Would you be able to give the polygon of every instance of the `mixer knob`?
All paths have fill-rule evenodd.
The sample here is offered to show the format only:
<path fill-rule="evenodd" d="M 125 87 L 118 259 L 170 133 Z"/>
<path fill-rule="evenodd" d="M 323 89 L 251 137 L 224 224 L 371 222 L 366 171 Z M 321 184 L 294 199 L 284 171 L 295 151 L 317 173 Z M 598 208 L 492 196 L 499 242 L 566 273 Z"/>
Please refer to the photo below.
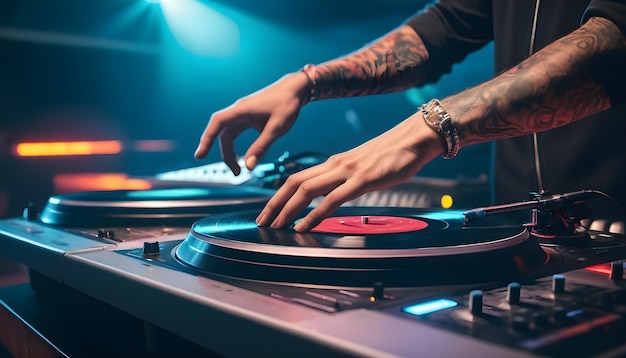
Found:
<path fill-rule="evenodd" d="M 516 282 L 512 282 L 514 283 L 510 283 L 507 287 L 507 294 L 506 299 L 509 304 L 518 304 L 520 301 L 521 285 Z"/>
<path fill-rule="evenodd" d="M 380 282 L 376 282 L 373 286 L 373 290 L 371 295 L 370 296 L 370 301 L 375 302 L 373 301 L 385 299 L 384 298 L 384 285 Z"/>
<path fill-rule="evenodd" d="M 560 274 L 554 274 L 552 278 L 552 288 L 554 293 L 563 293 L 565 290 L 565 276 Z"/>
<path fill-rule="evenodd" d="M 611 270 L 609 278 L 613 280 L 622 280 L 623 278 L 623 273 L 624 269 L 623 262 L 619 261 L 620 262 L 612 262 L 611 265 Z"/>
<path fill-rule="evenodd" d="M 480 290 L 474 290 L 470 292 L 469 296 L 469 300 L 468 304 L 470 312 L 473 314 L 480 314 L 482 313 L 483 305 L 483 292 Z"/>
<path fill-rule="evenodd" d="M 142 252 L 144 256 L 156 256 L 160 254 L 160 250 L 159 243 L 158 241 L 153 241 L 151 242 L 144 242 L 143 247 L 143 252 Z"/>

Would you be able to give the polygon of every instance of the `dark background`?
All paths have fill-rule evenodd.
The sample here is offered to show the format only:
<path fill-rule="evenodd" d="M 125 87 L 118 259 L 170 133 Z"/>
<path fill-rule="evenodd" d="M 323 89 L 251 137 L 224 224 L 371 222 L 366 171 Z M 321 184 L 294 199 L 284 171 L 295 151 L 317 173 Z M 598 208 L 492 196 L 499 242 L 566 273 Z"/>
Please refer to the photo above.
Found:
<path fill-rule="evenodd" d="M 426 5 L 426 1 L 392 0 L 303 0 L 295 1 L 273 0 L 163 0 L 161 4 L 140 0 L 2 0 L 0 6 L 0 216 L 15 216 L 30 201 L 40 204 L 57 191 L 52 178 L 61 173 L 125 173 L 131 176 L 145 176 L 220 161 L 218 150 L 213 150 L 205 161 L 193 159 L 193 151 L 211 113 L 297 69 L 306 63 L 318 63 L 356 50 L 396 27 Z M 383 132 L 415 111 L 418 105 L 434 97 L 443 97 L 489 78 L 492 74 L 492 47 L 488 47 L 466 59 L 436 84 L 395 94 L 317 102 L 305 107 L 291 132 L 275 143 L 265 160 L 273 160 L 286 151 L 294 154 L 311 151 L 330 154 L 349 149 Z M 115 155 L 18 158 L 14 153 L 16 143 L 33 141 L 112 140 L 121 140 L 125 150 Z M 475 177 L 489 173 L 490 145 L 463 148 L 458 158 L 451 161 L 438 159 L 427 165 L 419 175 L 442 178 Z M 138 140 L 166 140 L 169 146 L 155 151 L 139 151 L 131 144 Z M 242 154 L 256 133 L 247 132 L 236 141 L 238 153 Z M 207 16 L 215 12 L 228 19 L 229 29 L 220 31 L 221 22 Z"/>

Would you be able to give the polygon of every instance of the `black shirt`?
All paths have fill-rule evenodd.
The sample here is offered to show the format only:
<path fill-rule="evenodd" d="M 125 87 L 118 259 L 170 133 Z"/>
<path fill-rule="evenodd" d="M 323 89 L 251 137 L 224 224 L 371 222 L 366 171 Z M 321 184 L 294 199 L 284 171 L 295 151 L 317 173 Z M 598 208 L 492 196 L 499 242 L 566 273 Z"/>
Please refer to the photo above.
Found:
<path fill-rule="evenodd" d="M 493 40 L 495 52 L 495 72 L 500 73 L 516 65 L 533 53 L 574 30 L 592 16 L 601 16 L 609 19 L 626 32 L 626 1 L 592 0 L 540 0 L 537 7 L 536 1 L 514 0 L 467 0 L 463 1 L 441 0 L 409 19 L 406 23 L 413 27 L 423 40 L 429 52 L 429 82 L 435 82 L 442 74 L 450 72 L 452 65 L 464 59 L 467 54 L 478 49 Z M 539 158 L 543 188 L 553 193 L 569 192 L 584 189 L 595 189 L 605 192 L 622 204 L 626 206 L 626 104 L 626 59 L 618 58 L 599 69 L 598 75 L 612 100 L 612 109 L 575 123 L 538 134 Z M 496 204 L 526 200 L 529 192 L 540 190 L 535 162 L 535 155 L 532 135 L 496 141 L 494 147 L 495 153 L 493 183 Z M 594 217 L 615 217 L 623 214 L 606 202 L 594 207 Z M 533 38 L 532 31 L 535 22 L 536 30 Z"/>

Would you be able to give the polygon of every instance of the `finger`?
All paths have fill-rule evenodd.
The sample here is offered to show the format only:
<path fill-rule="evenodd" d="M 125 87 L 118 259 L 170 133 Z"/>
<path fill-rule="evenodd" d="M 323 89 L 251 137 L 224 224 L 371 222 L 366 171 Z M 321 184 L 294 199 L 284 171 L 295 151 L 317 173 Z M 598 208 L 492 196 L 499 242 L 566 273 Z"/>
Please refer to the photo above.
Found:
<path fill-rule="evenodd" d="M 297 190 L 298 184 L 294 180 L 295 176 L 291 176 L 286 181 L 273 195 L 261 211 L 255 220 L 256 224 L 259 226 L 266 226 L 273 222 L 276 216 L 288 199 Z"/>
<path fill-rule="evenodd" d="M 266 226 L 273 222 L 284 206 L 288 201 L 296 192 L 304 181 L 311 179 L 327 171 L 324 164 L 322 164 L 301 171 L 290 176 L 289 176 L 285 182 L 267 203 L 259 215 L 256 220 L 257 225 L 262 226 Z"/>
<path fill-rule="evenodd" d="M 294 194 L 290 196 L 270 226 L 273 228 L 280 228 L 285 227 L 292 223 L 300 212 L 310 204 L 314 198 L 325 195 L 344 183 L 346 179 L 342 176 L 339 176 L 334 173 L 324 173 L 303 182 L 298 188 Z"/>
<path fill-rule="evenodd" d="M 239 166 L 234 148 L 234 140 L 242 133 L 245 128 L 240 126 L 224 130 L 221 134 L 219 143 L 220 147 L 221 156 L 226 165 L 230 168 L 234 175 L 240 175 L 241 169 Z"/>
<path fill-rule="evenodd" d="M 288 200 L 296 191 L 300 184 L 300 181 L 298 181 L 297 176 L 303 177 L 307 173 L 301 172 L 287 178 L 284 184 L 273 195 L 259 214 L 255 221 L 258 226 L 266 226 L 273 222 L 280 211 Z"/>
<path fill-rule="evenodd" d="M 274 116 L 268 120 L 268 124 L 263 128 L 259 130 L 260 134 L 258 138 L 251 144 L 245 155 L 245 159 L 246 167 L 251 171 L 257 164 L 259 159 L 263 158 L 269 150 L 271 146 L 278 138 L 286 133 L 291 127 L 286 118 L 281 116 Z"/>
<path fill-rule="evenodd" d="M 612 233 L 624 235 L 626 231 L 624 222 L 622 221 L 615 221 L 611 223 L 609 228 L 609 232 Z"/>
<path fill-rule="evenodd" d="M 333 191 L 329 192 L 321 202 L 294 226 L 294 231 L 301 232 L 309 231 L 320 223 L 323 219 L 328 217 L 344 203 L 359 196 L 364 192 L 362 184 L 353 180 L 349 180 L 341 185 L 336 187 Z"/>
<path fill-rule="evenodd" d="M 209 127 L 207 127 L 203 133 L 197 148 L 194 154 L 195 158 L 200 159 L 205 158 L 213 144 L 216 137 L 216 135 L 208 131 Z"/>
<path fill-rule="evenodd" d="M 218 119 L 216 114 L 211 116 L 211 117 L 205 129 L 202 134 L 197 148 L 194 155 L 197 159 L 201 159 L 205 157 L 208 153 L 218 135 L 222 131 L 222 127 L 221 123 Z"/>
<path fill-rule="evenodd" d="M 600 220 L 595 220 L 591 223 L 590 228 L 590 230 L 594 231 L 603 232 L 607 232 L 607 231 L 609 227 L 609 221 L 605 219 L 598 219 Z"/>

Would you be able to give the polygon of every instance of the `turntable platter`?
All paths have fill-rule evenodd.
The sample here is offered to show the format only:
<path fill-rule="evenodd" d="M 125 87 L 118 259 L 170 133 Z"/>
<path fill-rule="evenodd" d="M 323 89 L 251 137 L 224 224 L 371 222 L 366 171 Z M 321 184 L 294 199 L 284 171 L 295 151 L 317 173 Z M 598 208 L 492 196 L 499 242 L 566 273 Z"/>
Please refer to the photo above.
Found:
<path fill-rule="evenodd" d="M 251 187 L 221 187 L 192 187 L 146 190 L 126 190 L 82 192 L 59 195 L 50 197 L 40 216 L 40 221 L 50 225 L 71 227 L 116 226 L 134 226 L 179 224 L 190 225 L 195 221 L 213 214 L 236 210 L 261 209 L 274 192 L 273 190 Z"/>
<path fill-rule="evenodd" d="M 336 211 L 333 216 L 310 232 L 298 233 L 291 228 L 279 230 L 255 226 L 256 211 L 246 211 L 214 215 L 196 222 L 175 253 L 176 257 L 185 264 L 208 273 L 242 279 L 294 284 L 310 284 L 366 287 L 378 281 L 393 286 L 411 286 L 429 284 L 451 284 L 463 282 L 502 280 L 533 271 L 548 262 L 548 255 L 521 225 L 508 225 L 500 220 L 481 220 L 482 227 L 464 227 L 462 212 L 422 210 L 409 208 L 343 207 Z M 346 225 L 347 230 L 334 230 L 342 225 Z M 370 224 L 378 227 L 369 229 Z M 381 231 L 380 226 L 388 226 Z"/>

